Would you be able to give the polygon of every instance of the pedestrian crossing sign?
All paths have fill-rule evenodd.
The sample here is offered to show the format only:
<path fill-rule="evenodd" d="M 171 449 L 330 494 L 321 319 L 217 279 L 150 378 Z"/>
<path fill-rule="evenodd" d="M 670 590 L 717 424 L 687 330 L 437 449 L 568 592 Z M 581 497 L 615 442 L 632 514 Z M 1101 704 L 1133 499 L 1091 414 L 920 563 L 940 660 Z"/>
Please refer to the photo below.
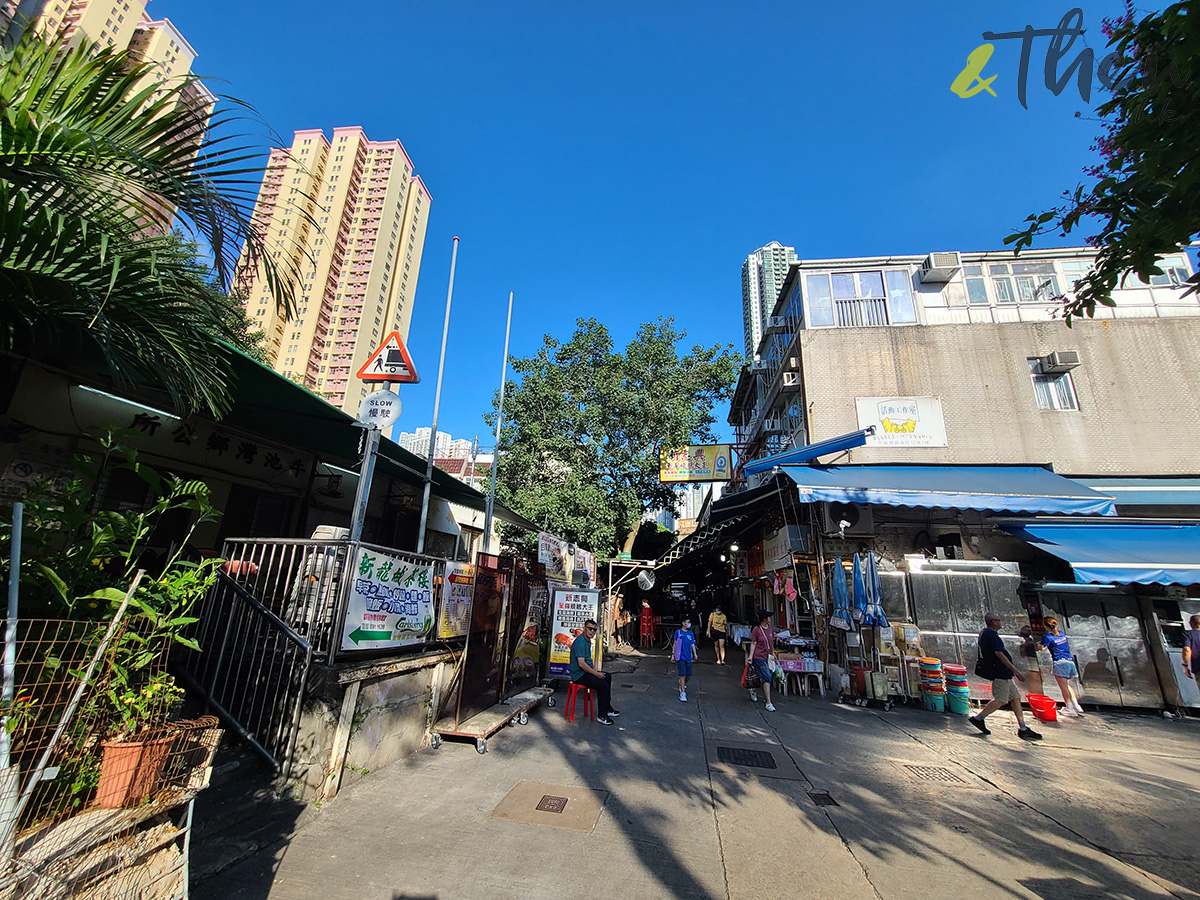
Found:
<path fill-rule="evenodd" d="M 394 331 L 387 335 L 383 342 L 369 357 L 357 373 L 357 379 L 373 383 L 389 382 L 418 384 L 420 379 L 410 356 L 398 332 Z"/>

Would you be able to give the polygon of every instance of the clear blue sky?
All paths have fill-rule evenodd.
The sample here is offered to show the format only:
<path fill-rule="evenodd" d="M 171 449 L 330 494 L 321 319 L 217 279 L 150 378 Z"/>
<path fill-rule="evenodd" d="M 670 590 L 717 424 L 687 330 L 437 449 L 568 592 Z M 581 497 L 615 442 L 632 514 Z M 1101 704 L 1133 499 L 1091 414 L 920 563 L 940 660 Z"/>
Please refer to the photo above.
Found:
<path fill-rule="evenodd" d="M 222 81 L 212 88 L 247 101 L 287 140 L 294 129 L 361 124 L 372 139 L 401 139 L 434 197 L 409 342 L 423 384 L 402 388 L 404 429 L 430 425 L 453 234 L 461 239 L 439 429 L 491 445 L 482 417 L 498 385 L 507 292 L 515 290 L 512 354 L 532 354 L 546 332 L 566 340 L 577 317 L 597 317 L 623 345 L 641 320 L 672 314 L 693 342 L 742 344 L 740 266 L 747 254 L 773 239 L 795 246 L 802 258 L 998 248 L 1024 217 L 1076 183 L 1097 129 L 1073 85 L 1056 98 L 1042 85 L 1046 40 L 1037 41 L 1030 70 L 1028 111 L 1015 99 L 1019 43 L 1001 43 L 985 70 L 998 94 L 961 99 L 948 89 L 983 32 L 1054 26 L 1069 7 L 1027 2 L 818 3 L 814 2 L 522 2 L 268 2 L 153 0 L 149 12 L 172 19 L 200 54 L 194 70 Z M 1119 12 L 1119 2 L 1098 2 L 1084 8 L 1090 46 L 1102 48 L 1101 17 Z"/>

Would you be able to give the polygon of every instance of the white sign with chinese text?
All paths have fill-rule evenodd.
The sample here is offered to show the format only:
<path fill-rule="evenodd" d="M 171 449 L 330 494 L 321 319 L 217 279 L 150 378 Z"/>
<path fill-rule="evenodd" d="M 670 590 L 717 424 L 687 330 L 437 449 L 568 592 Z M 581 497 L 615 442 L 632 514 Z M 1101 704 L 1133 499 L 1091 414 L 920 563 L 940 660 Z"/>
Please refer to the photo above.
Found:
<path fill-rule="evenodd" d="M 875 426 L 875 434 L 866 439 L 866 447 L 947 447 L 947 439 L 940 397 L 857 397 L 855 401 L 859 429 Z"/>
<path fill-rule="evenodd" d="M 343 650 L 369 649 L 373 650 L 423 643 L 432 629 L 434 604 L 433 589 L 434 568 L 431 564 L 411 561 L 360 546 L 356 552 L 350 578 L 350 588 L 341 646 Z"/>
<path fill-rule="evenodd" d="M 357 419 L 359 423 L 365 426 L 382 430 L 389 427 L 399 420 L 402 408 L 400 399 L 396 394 L 386 390 L 379 390 L 367 395 L 361 402 Z"/>
<path fill-rule="evenodd" d="M 473 564 L 457 562 L 447 562 L 443 583 L 442 602 L 438 624 L 438 638 L 442 640 L 466 636 L 470 622 L 475 580 L 475 568 Z"/>
<path fill-rule="evenodd" d="M 584 622 L 589 619 L 598 620 L 599 596 L 598 591 L 580 590 L 555 590 L 553 596 L 553 612 L 550 644 L 549 675 L 570 677 L 570 647 L 574 640 L 583 633 Z"/>

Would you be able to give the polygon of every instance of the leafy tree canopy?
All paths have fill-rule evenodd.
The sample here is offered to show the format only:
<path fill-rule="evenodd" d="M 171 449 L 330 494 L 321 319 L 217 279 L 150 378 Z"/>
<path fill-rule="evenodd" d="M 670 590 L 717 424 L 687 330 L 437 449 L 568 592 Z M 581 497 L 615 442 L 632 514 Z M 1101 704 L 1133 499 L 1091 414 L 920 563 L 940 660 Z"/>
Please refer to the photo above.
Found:
<path fill-rule="evenodd" d="M 1094 146 L 1103 162 L 1083 170 L 1088 181 L 1065 193 L 1063 202 L 1053 209 L 1027 217 L 1027 228 L 1006 238 L 1018 252 L 1040 235 L 1054 230 L 1065 236 L 1085 223 L 1099 222 L 1099 231 L 1086 242 L 1099 248 L 1094 269 L 1077 282 L 1074 298 L 1063 307 L 1068 325 L 1073 317 L 1094 315 L 1097 305 L 1114 306 L 1111 293 L 1129 271 L 1148 281 L 1151 275 L 1162 274 L 1156 262 L 1162 255 L 1184 249 L 1200 232 L 1200 24 L 1192 3 L 1181 2 L 1136 21 L 1130 4 L 1124 17 L 1103 25 L 1117 64 L 1101 74 L 1112 87 L 1111 98 L 1097 109 L 1105 123 L 1104 132 Z M 1200 275 L 1192 276 L 1190 292 L 1200 289 Z"/>
<path fill-rule="evenodd" d="M 742 359 L 732 345 L 694 346 L 682 356 L 678 347 L 687 335 L 669 317 L 643 324 L 623 351 L 615 351 L 609 330 L 595 319 L 578 320 L 575 334 L 564 344 L 546 334 L 538 354 L 511 362 L 515 378 L 506 385 L 503 426 L 499 444 L 498 499 L 547 530 L 604 556 L 617 548 L 630 551 L 645 511 L 676 506 L 675 490 L 659 482 L 659 448 L 715 440 L 713 405 L 730 397 Z M 495 410 L 486 417 L 494 427 Z"/>

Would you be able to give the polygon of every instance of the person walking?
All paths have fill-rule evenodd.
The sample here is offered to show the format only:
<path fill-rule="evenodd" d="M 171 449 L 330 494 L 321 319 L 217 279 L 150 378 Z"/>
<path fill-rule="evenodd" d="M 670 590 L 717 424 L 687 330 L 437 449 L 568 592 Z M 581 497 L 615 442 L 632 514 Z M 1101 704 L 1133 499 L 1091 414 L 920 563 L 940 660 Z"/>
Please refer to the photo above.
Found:
<path fill-rule="evenodd" d="M 725 646 L 727 631 L 727 617 L 723 614 L 721 606 L 717 604 L 709 615 L 707 629 L 709 639 L 714 642 L 717 665 L 726 666 L 725 657 Z"/>
<path fill-rule="evenodd" d="M 1200 615 L 1192 615 L 1189 620 L 1189 629 L 1185 630 L 1184 639 L 1184 646 L 1182 652 L 1182 666 L 1186 677 L 1196 680 L 1200 680 Z"/>
<path fill-rule="evenodd" d="M 1021 739 L 1033 741 L 1042 740 L 1042 735 L 1036 732 L 1025 724 L 1019 690 L 1013 682 L 1014 677 L 1023 683 L 1024 677 L 1016 668 L 998 632 L 1001 623 L 1000 616 L 988 611 L 985 615 L 985 627 L 978 636 L 979 659 L 976 666 L 976 675 L 991 681 L 993 698 L 976 716 L 969 717 L 969 721 L 983 734 L 991 734 L 984 720 L 988 715 L 1005 705 L 1010 706 L 1018 721 L 1018 735 Z"/>
<path fill-rule="evenodd" d="M 1049 651 L 1052 659 L 1052 672 L 1059 686 L 1064 701 L 1063 714 L 1068 717 L 1077 717 L 1084 714 L 1076 693 L 1071 682 L 1071 678 L 1078 678 L 1079 673 L 1070 651 L 1067 637 L 1060 631 L 1057 619 L 1051 615 L 1044 618 L 1045 632 L 1042 637 L 1040 649 Z"/>
<path fill-rule="evenodd" d="M 592 646 L 599 628 L 595 620 L 589 619 L 584 623 L 583 633 L 579 635 L 571 645 L 570 658 L 571 680 L 594 691 L 597 699 L 597 723 L 604 725 L 613 725 L 612 719 L 621 714 L 611 707 L 611 691 L 612 675 L 593 666 Z"/>
<path fill-rule="evenodd" d="M 679 680 L 679 699 L 682 703 L 687 701 L 686 688 L 692 674 L 694 661 L 697 654 L 697 645 L 694 633 L 691 630 L 691 619 L 685 615 L 680 628 L 674 633 L 672 658 L 677 662 L 677 672 Z"/>
<path fill-rule="evenodd" d="M 759 611 L 757 615 L 758 624 L 752 629 L 750 635 L 752 643 L 751 655 L 748 664 L 761 682 L 766 701 L 765 710 L 774 712 L 775 708 L 771 699 L 771 682 L 772 674 L 769 667 L 768 660 L 773 651 L 775 632 L 769 622 L 770 616 L 766 611 Z M 750 695 L 752 702 L 758 702 L 757 689 L 749 688 Z"/>

